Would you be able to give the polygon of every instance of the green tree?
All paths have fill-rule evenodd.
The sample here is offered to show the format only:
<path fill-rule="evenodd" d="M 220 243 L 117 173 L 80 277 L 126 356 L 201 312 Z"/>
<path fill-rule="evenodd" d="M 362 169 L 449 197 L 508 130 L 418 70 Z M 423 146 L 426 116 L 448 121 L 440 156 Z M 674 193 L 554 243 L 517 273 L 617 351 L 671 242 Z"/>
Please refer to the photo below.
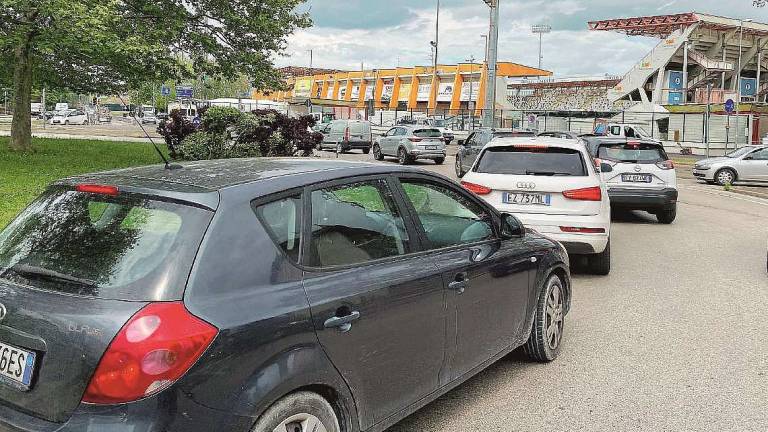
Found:
<path fill-rule="evenodd" d="M 297 7 L 305 0 L 229 0 L 223 1 L 201 0 L 0 0 L 0 64 L 12 65 L 12 72 L 0 71 L 0 80 L 14 88 L 14 114 L 10 144 L 12 150 L 31 151 L 31 121 L 29 109 L 33 87 L 64 88 L 81 93 L 112 94 L 139 87 L 145 83 L 194 79 L 202 75 L 232 78 L 245 73 L 256 88 L 268 88 L 281 83 L 270 60 L 285 49 L 287 36 L 296 29 L 311 26 L 308 14 L 297 12 Z"/>

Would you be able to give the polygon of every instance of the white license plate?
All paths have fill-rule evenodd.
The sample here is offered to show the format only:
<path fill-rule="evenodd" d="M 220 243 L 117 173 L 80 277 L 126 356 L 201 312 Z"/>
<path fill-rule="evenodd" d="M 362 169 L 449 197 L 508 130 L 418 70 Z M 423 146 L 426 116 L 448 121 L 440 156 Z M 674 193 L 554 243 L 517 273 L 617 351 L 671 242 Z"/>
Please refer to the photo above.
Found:
<path fill-rule="evenodd" d="M 504 204 L 529 205 L 551 206 L 551 195 L 549 194 L 532 193 L 510 192 L 505 192 L 503 198 Z"/>
<path fill-rule="evenodd" d="M 649 174 L 622 174 L 622 182 L 646 183 L 652 183 L 652 176 Z"/>
<path fill-rule="evenodd" d="M 425 147 L 427 151 L 428 150 L 437 150 L 437 146 L 435 145 L 429 145 Z"/>
<path fill-rule="evenodd" d="M 36 354 L 31 352 L 0 341 L 0 377 L 22 385 L 26 387 L 30 386 L 36 358 Z"/>

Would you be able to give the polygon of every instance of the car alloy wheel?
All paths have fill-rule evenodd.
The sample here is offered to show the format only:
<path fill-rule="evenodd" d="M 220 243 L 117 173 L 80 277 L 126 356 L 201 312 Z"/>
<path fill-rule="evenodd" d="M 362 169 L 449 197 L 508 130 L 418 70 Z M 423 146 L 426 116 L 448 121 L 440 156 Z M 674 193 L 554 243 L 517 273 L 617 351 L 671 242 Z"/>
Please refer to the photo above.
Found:
<path fill-rule="evenodd" d="M 406 165 L 408 162 L 408 158 L 407 153 L 405 149 L 401 147 L 398 151 L 398 162 L 402 165 Z"/>
<path fill-rule="evenodd" d="M 378 160 L 380 161 L 384 159 L 379 146 L 378 145 L 374 145 L 373 149 L 373 153 L 374 159 Z"/>
<path fill-rule="evenodd" d="M 718 184 L 722 186 L 728 184 L 732 184 L 735 180 L 735 175 L 733 171 L 729 169 L 723 169 L 717 172 L 716 179 Z"/>
<path fill-rule="evenodd" d="M 463 177 L 464 173 L 461 166 L 461 162 L 459 157 L 457 155 L 455 162 L 455 170 L 456 176 L 460 178 Z"/>
<path fill-rule="evenodd" d="M 326 427 L 322 424 L 321 420 L 312 414 L 305 413 L 301 413 L 292 416 L 282 421 L 272 432 L 327 432 Z"/>
<path fill-rule="evenodd" d="M 563 295 L 559 284 L 553 284 L 547 298 L 546 311 L 546 328 L 547 342 L 551 350 L 556 350 L 560 343 L 562 335 L 564 321 L 563 310 Z"/>
<path fill-rule="evenodd" d="M 342 154 L 343 152 L 343 145 L 340 143 L 338 143 L 336 147 L 336 153 L 338 154 Z"/>

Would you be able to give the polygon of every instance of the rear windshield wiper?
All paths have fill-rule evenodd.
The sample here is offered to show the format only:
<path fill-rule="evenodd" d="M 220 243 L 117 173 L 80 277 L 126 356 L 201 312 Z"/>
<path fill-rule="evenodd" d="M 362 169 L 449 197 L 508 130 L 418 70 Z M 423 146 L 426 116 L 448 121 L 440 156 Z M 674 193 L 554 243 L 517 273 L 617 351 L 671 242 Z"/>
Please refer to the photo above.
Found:
<path fill-rule="evenodd" d="M 525 172 L 526 175 L 531 175 L 552 176 L 569 176 L 572 174 L 563 172 L 545 171 L 530 171 L 530 170 Z"/>
<path fill-rule="evenodd" d="M 92 280 L 76 277 L 40 267 L 23 264 L 17 264 L 6 269 L 6 271 L 2 273 L 4 274 L 9 271 L 19 274 L 24 277 L 33 276 L 37 276 L 49 279 L 71 283 L 75 283 L 83 286 L 92 287 L 96 287 L 97 283 Z"/>

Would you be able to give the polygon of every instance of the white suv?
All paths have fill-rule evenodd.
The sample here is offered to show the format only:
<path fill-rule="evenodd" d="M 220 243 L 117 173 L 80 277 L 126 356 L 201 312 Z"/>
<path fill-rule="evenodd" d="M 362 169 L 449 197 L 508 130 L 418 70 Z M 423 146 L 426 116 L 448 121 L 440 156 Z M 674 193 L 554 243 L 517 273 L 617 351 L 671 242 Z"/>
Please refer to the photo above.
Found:
<path fill-rule="evenodd" d="M 542 137 L 530 138 L 496 138 L 489 142 L 483 149 L 471 169 L 463 177 L 462 186 L 479 195 L 500 211 L 512 213 L 520 219 L 524 225 L 561 242 L 570 254 L 587 256 L 590 270 L 596 274 L 607 275 L 610 271 L 610 203 L 607 190 L 593 159 L 582 142 L 575 140 Z"/>
<path fill-rule="evenodd" d="M 595 156 L 598 160 L 611 166 L 610 170 L 602 170 L 613 207 L 634 210 L 643 210 L 656 215 L 657 220 L 664 224 L 671 224 L 676 219 L 678 192 L 675 165 L 668 157 L 662 145 L 649 141 L 615 141 L 608 140 L 598 143 L 594 149 Z"/>

